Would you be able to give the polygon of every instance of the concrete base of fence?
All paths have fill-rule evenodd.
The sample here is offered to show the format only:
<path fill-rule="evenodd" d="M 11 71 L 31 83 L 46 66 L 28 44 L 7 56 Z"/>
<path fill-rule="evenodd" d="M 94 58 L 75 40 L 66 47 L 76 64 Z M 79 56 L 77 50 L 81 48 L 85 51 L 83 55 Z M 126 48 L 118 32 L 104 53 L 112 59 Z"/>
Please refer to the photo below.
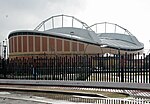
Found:
<path fill-rule="evenodd" d="M 150 84 L 142 83 L 130 83 L 114 82 L 95 82 L 79 81 L 64 81 L 48 80 L 20 80 L 4 79 L 0 79 L 0 84 L 9 84 L 22 85 L 26 85 L 41 86 L 55 86 L 70 87 L 78 87 L 93 88 L 100 88 L 113 89 L 117 89 L 132 90 L 149 90 L 150 92 Z"/>

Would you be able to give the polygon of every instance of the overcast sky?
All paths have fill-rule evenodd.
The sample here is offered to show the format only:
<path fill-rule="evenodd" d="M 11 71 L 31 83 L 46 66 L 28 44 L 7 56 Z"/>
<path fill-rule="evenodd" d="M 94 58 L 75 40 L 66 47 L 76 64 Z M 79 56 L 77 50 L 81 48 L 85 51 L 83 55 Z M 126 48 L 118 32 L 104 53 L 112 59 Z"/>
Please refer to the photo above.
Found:
<path fill-rule="evenodd" d="M 98 22 L 110 22 L 115 23 L 129 30 L 133 35 L 137 37 L 140 42 L 144 43 L 145 47 L 145 51 L 147 52 L 150 47 L 150 41 L 149 43 L 150 37 L 150 0 L 0 0 L 0 39 L 1 43 L 5 38 L 7 38 L 10 32 L 17 30 L 31 30 L 35 28 L 40 22 L 48 18 L 49 17 L 60 14 L 64 14 L 73 16 L 81 20 L 89 25 L 91 25 Z"/>

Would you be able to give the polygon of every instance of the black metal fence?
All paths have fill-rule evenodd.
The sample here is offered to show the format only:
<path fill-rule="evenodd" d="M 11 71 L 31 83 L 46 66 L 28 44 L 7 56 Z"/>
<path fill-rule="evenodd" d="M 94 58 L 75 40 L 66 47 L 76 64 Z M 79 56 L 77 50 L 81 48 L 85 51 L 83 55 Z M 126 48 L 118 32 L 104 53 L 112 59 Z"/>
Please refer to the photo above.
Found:
<path fill-rule="evenodd" d="M 40 57 L 24 58 L 19 58 L 9 59 L 5 60 L 3 59 L 0 60 L 1 65 L 0 66 L 0 78 L 11 79 L 28 79 L 53 80 L 73 80 L 92 81 L 96 81 L 117 82 L 124 82 L 143 83 L 150 83 L 149 77 L 150 78 L 149 70 L 150 66 L 149 62 L 150 58 L 150 55 L 144 55 L 146 54 L 140 55 L 138 54 L 110 55 L 109 54 L 105 55 L 96 54 L 92 55 L 91 54 L 89 55 L 52 55 Z"/>

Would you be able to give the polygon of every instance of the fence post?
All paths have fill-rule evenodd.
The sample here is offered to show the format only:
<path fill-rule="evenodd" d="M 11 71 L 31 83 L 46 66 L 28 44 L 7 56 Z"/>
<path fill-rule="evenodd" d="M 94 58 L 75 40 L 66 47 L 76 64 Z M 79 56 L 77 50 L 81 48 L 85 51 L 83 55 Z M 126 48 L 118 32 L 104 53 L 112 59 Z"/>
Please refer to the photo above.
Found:
<path fill-rule="evenodd" d="M 124 82 L 124 57 L 125 56 L 121 55 L 121 82 Z"/>
<path fill-rule="evenodd" d="M 3 57 L 2 62 L 2 67 L 4 79 L 6 79 L 6 61 Z"/>
<path fill-rule="evenodd" d="M 33 70 L 32 74 L 33 73 L 34 80 L 36 80 L 36 59 L 33 59 L 33 63 L 32 72 Z"/>

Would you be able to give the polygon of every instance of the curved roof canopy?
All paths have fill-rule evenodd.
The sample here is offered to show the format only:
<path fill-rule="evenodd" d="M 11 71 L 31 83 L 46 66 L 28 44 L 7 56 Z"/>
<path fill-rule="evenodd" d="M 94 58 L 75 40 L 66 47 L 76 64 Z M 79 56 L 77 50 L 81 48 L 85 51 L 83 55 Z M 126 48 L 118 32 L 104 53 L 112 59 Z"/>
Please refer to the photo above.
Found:
<path fill-rule="evenodd" d="M 72 16 L 64 15 L 55 15 L 57 16 L 53 16 L 41 22 L 35 29 L 31 31 L 26 31 L 29 32 L 40 33 L 44 34 L 57 36 L 75 40 L 77 40 L 94 44 L 101 46 L 101 45 L 105 45 L 105 46 L 110 48 L 123 50 L 130 51 L 142 50 L 144 47 L 143 43 L 140 43 L 135 36 L 134 36 L 126 29 L 116 24 L 105 22 L 99 23 L 89 26 L 84 22 Z M 24 31 L 15 31 L 10 34 L 9 37 L 14 33 L 19 32 L 26 32 Z M 110 30 L 112 31 L 109 31 Z"/>
<path fill-rule="evenodd" d="M 89 26 L 94 30 L 95 28 L 95 33 L 96 33 L 98 37 L 101 42 L 102 43 L 107 45 L 108 47 L 113 48 L 125 50 L 129 50 L 127 51 L 134 50 L 132 51 L 137 50 L 142 50 L 144 48 L 144 44 L 138 41 L 136 37 L 133 35 L 126 29 L 118 25 L 113 23 L 103 22 L 101 23 L 97 23 L 93 25 Z"/>

